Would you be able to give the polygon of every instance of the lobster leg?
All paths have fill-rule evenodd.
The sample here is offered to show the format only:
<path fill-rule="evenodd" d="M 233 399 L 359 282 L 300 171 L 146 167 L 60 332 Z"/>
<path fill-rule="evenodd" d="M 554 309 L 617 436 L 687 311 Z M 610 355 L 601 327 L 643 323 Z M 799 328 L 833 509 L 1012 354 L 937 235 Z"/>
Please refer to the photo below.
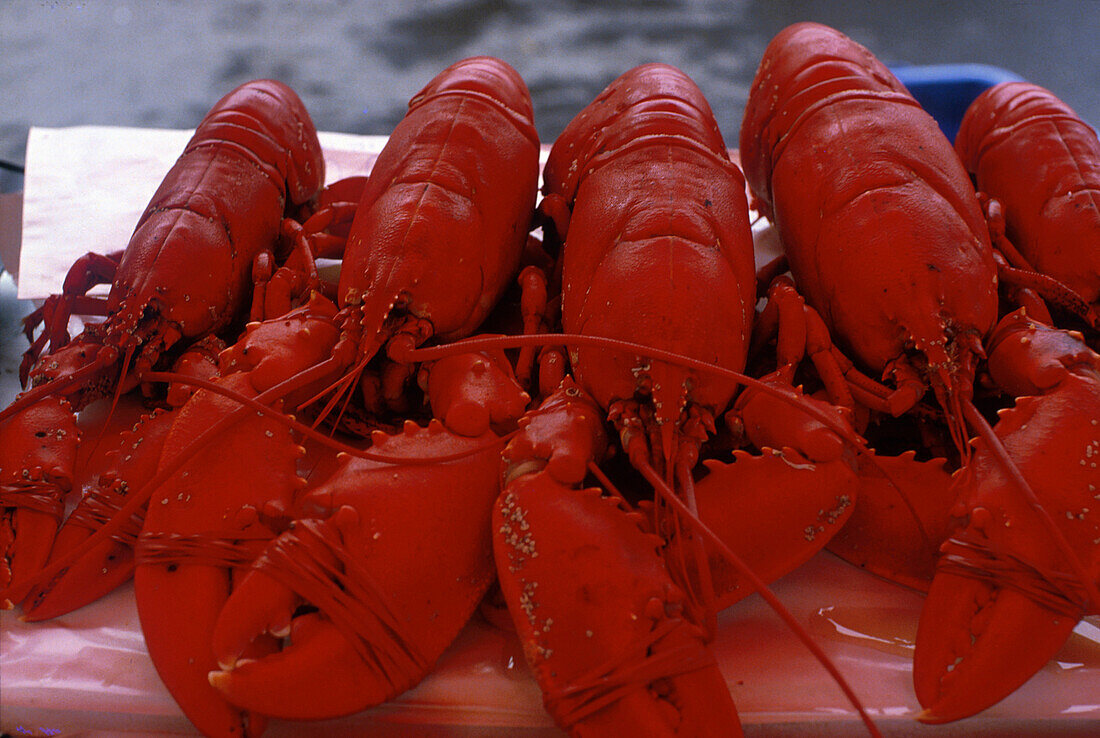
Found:
<path fill-rule="evenodd" d="M 106 314 L 108 306 L 103 298 L 86 298 L 86 293 L 96 285 L 109 284 L 113 281 L 123 252 L 119 251 L 106 256 L 94 253 L 87 253 L 77 259 L 70 268 L 64 280 L 62 294 L 48 297 L 44 305 L 26 317 L 23 322 L 24 332 L 32 346 L 24 353 L 20 371 L 20 379 L 25 387 L 31 369 L 48 343 L 52 351 L 66 344 L 69 340 L 68 323 L 75 307 L 79 307 L 82 314 Z M 37 339 L 33 336 L 39 324 L 46 326 Z"/>
<path fill-rule="evenodd" d="M 579 489 L 588 463 L 606 447 L 599 411 L 569 379 L 560 390 L 524 420 L 522 431 L 505 450 L 505 488 L 494 510 L 494 548 L 501 588 L 523 643 L 525 656 L 543 690 L 545 706 L 559 724 L 575 736 L 621 734 L 656 736 L 685 735 L 740 735 L 740 726 L 727 688 L 701 629 L 683 617 L 684 595 L 671 579 L 658 551 L 661 539 L 642 531 L 643 517 L 620 510 L 618 501 L 592 489 Z"/>

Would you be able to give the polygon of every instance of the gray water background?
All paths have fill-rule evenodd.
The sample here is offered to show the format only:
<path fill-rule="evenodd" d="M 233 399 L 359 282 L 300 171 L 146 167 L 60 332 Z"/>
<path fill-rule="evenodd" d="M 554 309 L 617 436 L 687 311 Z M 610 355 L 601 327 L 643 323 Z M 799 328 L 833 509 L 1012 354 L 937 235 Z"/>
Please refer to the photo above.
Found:
<path fill-rule="evenodd" d="M 1053 90 L 1095 126 L 1100 117 L 1100 2 L 1085 0 L 1038 2 L 919 2 L 716 0 L 616 0 L 609 2 L 534 0 L 446 0 L 357 2 L 333 0 L 0 0 L 0 159 L 23 161 L 28 127 L 91 124 L 179 128 L 193 128 L 217 99 L 237 84 L 258 77 L 277 77 L 297 89 L 321 130 L 387 135 L 403 114 L 407 102 L 430 78 L 455 60 L 475 54 L 495 54 L 515 66 L 531 88 L 539 133 L 548 142 L 613 78 L 640 62 L 663 61 L 680 67 L 694 79 L 710 100 L 729 145 L 735 146 L 749 86 L 765 44 L 784 26 L 803 19 L 830 24 L 867 46 L 887 64 L 977 62 L 1003 67 Z M 20 176 L 0 172 L 0 192 L 22 189 Z"/>

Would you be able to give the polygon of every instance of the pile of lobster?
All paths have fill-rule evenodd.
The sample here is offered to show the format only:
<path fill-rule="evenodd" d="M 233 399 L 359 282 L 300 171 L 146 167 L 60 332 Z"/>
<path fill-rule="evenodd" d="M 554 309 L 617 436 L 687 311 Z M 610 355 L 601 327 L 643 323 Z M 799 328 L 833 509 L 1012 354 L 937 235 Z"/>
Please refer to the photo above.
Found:
<path fill-rule="evenodd" d="M 864 48 L 826 26 L 797 23 L 771 41 L 756 75 L 740 134 L 741 173 L 700 90 L 680 70 L 654 63 L 625 72 L 583 110 L 552 145 L 537 205 L 539 146 L 527 86 L 507 64 L 484 56 L 455 63 L 416 94 L 370 174 L 324 187 L 324 162 L 309 115 L 291 89 L 271 80 L 243 84 L 213 107 L 151 201 L 124 252 L 80 258 L 59 293 L 26 319 L 25 391 L 0 415 L 0 594 L 37 621 L 80 608 L 131 577 L 150 658 L 186 716 L 207 736 L 260 735 L 267 718 L 318 719 L 347 715 L 394 698 L 423 679 L 496 582 L 551 715 L 570 734 L 740 735 L 735 707 L 709 645 L 718 612 L 759 591 L 817 649 L 765 587 L 825 548 L 879 575 L 928 592 L 914 656 L 914 684 L 926 723 L 964 719 L 1003 699 L 1052 657 L 1082 617 L 1100 612 L 1100 357 L 1095 352 L 1100 277 L 1100 146 L 1094 133 L 1048 92 L 1023 83 L 995 87 L 974 102 L 954 148 L 894 76 Z M 785 253 L 773 264 L 755 265 L 748 195 L 777 231 Z M 67 500 L 93 440 L 114 450 L 96 455 L 95 484 L 78 500 Z M 81 433 L 76 412 L 107 414 L 105 429 Z M 66 331 L 71 314 L 100 316 L 73 339 Z M 340 259 L 339 283 L 326 281 L 316 260 Z M 96 284 L 112 285 L 105 299 L 86 294 Z M 862 714 L 857 696 L 823 659 Z"/>

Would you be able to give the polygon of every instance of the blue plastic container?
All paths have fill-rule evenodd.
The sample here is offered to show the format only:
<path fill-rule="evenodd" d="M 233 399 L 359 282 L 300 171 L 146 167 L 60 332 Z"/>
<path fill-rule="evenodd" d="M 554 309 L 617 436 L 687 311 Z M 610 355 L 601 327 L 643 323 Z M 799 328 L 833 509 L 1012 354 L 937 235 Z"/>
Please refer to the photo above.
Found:
<path fill-rule="evenodd" d="M 936 65 L 910 65 L 891 67 L 892 71 L 930 115 L 934 117 L 949 140 L 953 143 L 962 118 L 971 102 L 985 89 L 1002 82 L 1022 80 L 1020 76 L 1008 70 L 995 66 L 980 64 L 940 64 Z"/>

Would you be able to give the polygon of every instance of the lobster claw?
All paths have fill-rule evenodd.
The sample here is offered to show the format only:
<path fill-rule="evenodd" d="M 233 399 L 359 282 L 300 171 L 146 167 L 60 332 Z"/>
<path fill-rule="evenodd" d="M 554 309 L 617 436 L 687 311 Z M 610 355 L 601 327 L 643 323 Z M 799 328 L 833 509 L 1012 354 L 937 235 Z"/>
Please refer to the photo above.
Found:
<path fill-rule="evenodd" d="M 166 436 L 174 419 L 172 414 L 159 409 L 134 421 L 134 414 L 139 406 L 129 407 L 125 404 L 112 413 L 107 432 L 118 432 L 118 445 L 105 454 L 107 465 L 91 485 L 59 530 L 47 564 L 63 557 L 83 543 L 126 503 L 128 491 L 141 489 L 154 476 Z M 24 620 L 31 622 L 58 617 L 92 602 L 131 578 L 134 568 L 134 547 L 143 522 L 143 509 L 135 513 L 123 529 L 79 558 L 48 581 L 34 588 L 24 603 Z M 95 476 L 94 470 L 85 468 L 83 477 Z M 121 424 L 126 430 L 114 431 Z"/>
<path fill-rule="evenodd" d="M 1026 594 L 989 584 L 967 576 L 940 572 L 933 581 L 922 611 L 914 660 L 914 686 L 918 700 L 924 708 L 917 718 L 926 723 L 945 723 L 971 716 L 1007 697 L 1047 663 L 1060 650 L 1080 618 L 1044 607 Z"/>
<path fill-rule="evenodd" d="M 236 571 L 252 562 L 263 543 L 275 536 L 262 511 L 271 503 L 287 505 L 293 492 L 301 486 L 296 467 L 302 451 L 283 422 L 251 412 L 233 415 L 237 402 L 201 391 L 177 412 L 165 439 L 156 477 L 169 475 L 151 499 L 137 547 L 137 564 L 134 575 L 135 597 L 149 654 L 163 682 L 187 717 L 207 735 L 232 736 L 260 733 L 262 717 L 230 705 L 209 685 L 206 674 L 217 666 L 209 644 L 216 620 L 230 592 Z M 255 396 L 247 375 L 239 372 L 218 382 L 223 387 L 243 395 Z M 252 645 L 252 657 L 275 648 L 275 644 L 261 639 Z"/>
<path fill-rule="evenodd" d="M 25 579 L 45 565 L 54 541 L 63 509 L 62 496 L 72 488 L 79 436 L 75 418 L 67 401 L 56 397 L 47 397 L 0 422 L 0 590 Z M 7 593 L 12 603 L 21 600 L 28 592 L 22 589 Z"/>
<path fill-rule="evenodd" d="M 575 735 L 629 734 L 634 735 L 740 735 L 740 726 L 728 689 L 705 642 L 705 632 L 684 617 L 685 593 L 674 583 L 659 552 L 660 538 L 643 532 L 644 516 L 621 509 L 595 489 L 580 489 L 589 462 L 602 457 L 607 445 L 601 412 L 571 378 L 566 378 L 557 391 L 520 421 L 520 430 L 501 456 L 505 488 L 493 511 L 494 550 L 500 586 L 529 663 L 543 692 L 545 706 L 559 724 Z"/>
<path fill-rule="evenodd" d="M 865 569 L 881 577 L 921 591 L 927 591 L 934 575 L 940 545 L 946 539 L 953 522 L 950 513 L 955 501 L 956 488 L 943 458 L 919 462 L 914 451 L 908 451 L 898 456 L 875 456 L 872 463 L 859 463 L 859 501 L 847 523 L 827 544 L 828 550 L 852 564 Z"/>
<path fill-rule="evenodd" d="M 447 428 L 461 435 L 472 437 L 480 436 L 491 428 L 499 432 L 510 430 L 524 413 L 531 398 L 518 385 L 510 363 L 502 351 L 458 354 L 435 361 L 429 368 L 421 368 L 421 383 L 425 384 L 434 417 L 442 419 Z"/>
<path fill-rule="evenodd" d="M 990 342 L 990 371 L 1003 385 L 1037 392 L 1002 411 L 994 433 L 1034 490 L 1032 499 L 1009 480 L 986 440 L 976 440 L 973 458 L 964 476 L 955 516 L 966 516 L 966 526 L 945 541 L 918 627 L 913 676 L 917 696 L 925 710 L 919 718 L 928 723 L 953 721 L 974 714 L 1005 698 L 1054 656 L 1082 616 L 1100 610 L 1097 583 L 1100 579 L 1100 516 L 1095 497 L 1100 477 L 1094 458 L 1100 451 L 1096 426 L 1100 411 L 1100 357 L 1087 349 L 1078 335 L 1037 324 L 1020 312 L 1004 317 Z"/>
<path fill-rule="evenodd" d="M 226 604 L 212 636 L 219 668 L 209 673 L 209 683 L 235 704 L 275 717 L 321 719 L 349 714 L 392 698 L 419 682 L 463 627 L 494 578 L 489 528 L 492 503 L 499 489 L 499 448 L 492 433 L 471 439 L 458 436 L 433 419 L 425 429 L 409 421 L 398 435 L 374 434 L 372 452 L 393 459 L 394 464 L 345 456 L 341 467 L 301 503 L 333 515 L 325 520 L 303 519 L 275 540 L 255 563 Z M 241 650 L 255 637 L 269 632 L 290 637 L 283 651 L 257 660 L 241 658 Z M 443 463 L 400 464 L 401 460 L 463 455 Z M 299 602 L 316 609 L 306 615 L 292 617 Z"/>
<path fill-rule="evenodd" d="M 736 710 L 702 629 L 683 618 L 684 593 L 674 585 L 658 552 L 660 539 L 641 530 L 642 515 L 619 510 L 614 500 L 593 489 L 578 490 L 562 484 L 546 473 L 533 473 L 512 480 L 494 510 L 495 549 L 499 579 L 527 659 L 544 694 L 544 704 L 557 723 L 575 735 L 741 735 Z"/>
<path fill-rule="evenodd" d="M 208 673 L 208 682 L 232 703 L 250 705 L 263 713 L 300 719 L 320 719 L 357 712 L 366 704 L 380 704 L 410 686 L 401 682 L 398 669 L 381 657 L 378 661 L 358 657 L 359 640 L 328 616 L 314 612 L 294 618 L 295 610 L 305 601 L 293 588 L 268 572 L 263 560 L 246 575 L 222 611 L 213 634 L 213 649 L 219 660 L 218 669 Z M 320 570 L 337 571 L 340 566 L 334 547 L 352 550 L 363 547 L 359 515 L 353 507 L 343 506 L 329 520 L 300 520 L 273 544 L 273 548 L 308 549 Z M 256 635 L 266 633 L 289 640 L 290 645 L 259 660 L 241 658 Z M 431 667 L 420 653 L 411 656 L 417 670 Z"/>
<path fill-rule="evenodd" d="M 706 459 L 707 475 L 694 484 L 699 518 L 765 582 L 771 582 L 799 566 L 820 550 L 851 516 L 860 486 L 842 438 L 806 414 L 794 411 L 768 394 L 754 391 L 744 393 L 727 419 L 762 451 L 760 455 L 737 449 L 732 464 Z M 706 547 L 719 609 L 728 607 L 756 590 L 713 546 Z M 827 402 L 799 395 L 799 400 L 846 423 L 845 413 Z M 679 543 L 672 540 L 669 555 L 675 557 Z"/>

